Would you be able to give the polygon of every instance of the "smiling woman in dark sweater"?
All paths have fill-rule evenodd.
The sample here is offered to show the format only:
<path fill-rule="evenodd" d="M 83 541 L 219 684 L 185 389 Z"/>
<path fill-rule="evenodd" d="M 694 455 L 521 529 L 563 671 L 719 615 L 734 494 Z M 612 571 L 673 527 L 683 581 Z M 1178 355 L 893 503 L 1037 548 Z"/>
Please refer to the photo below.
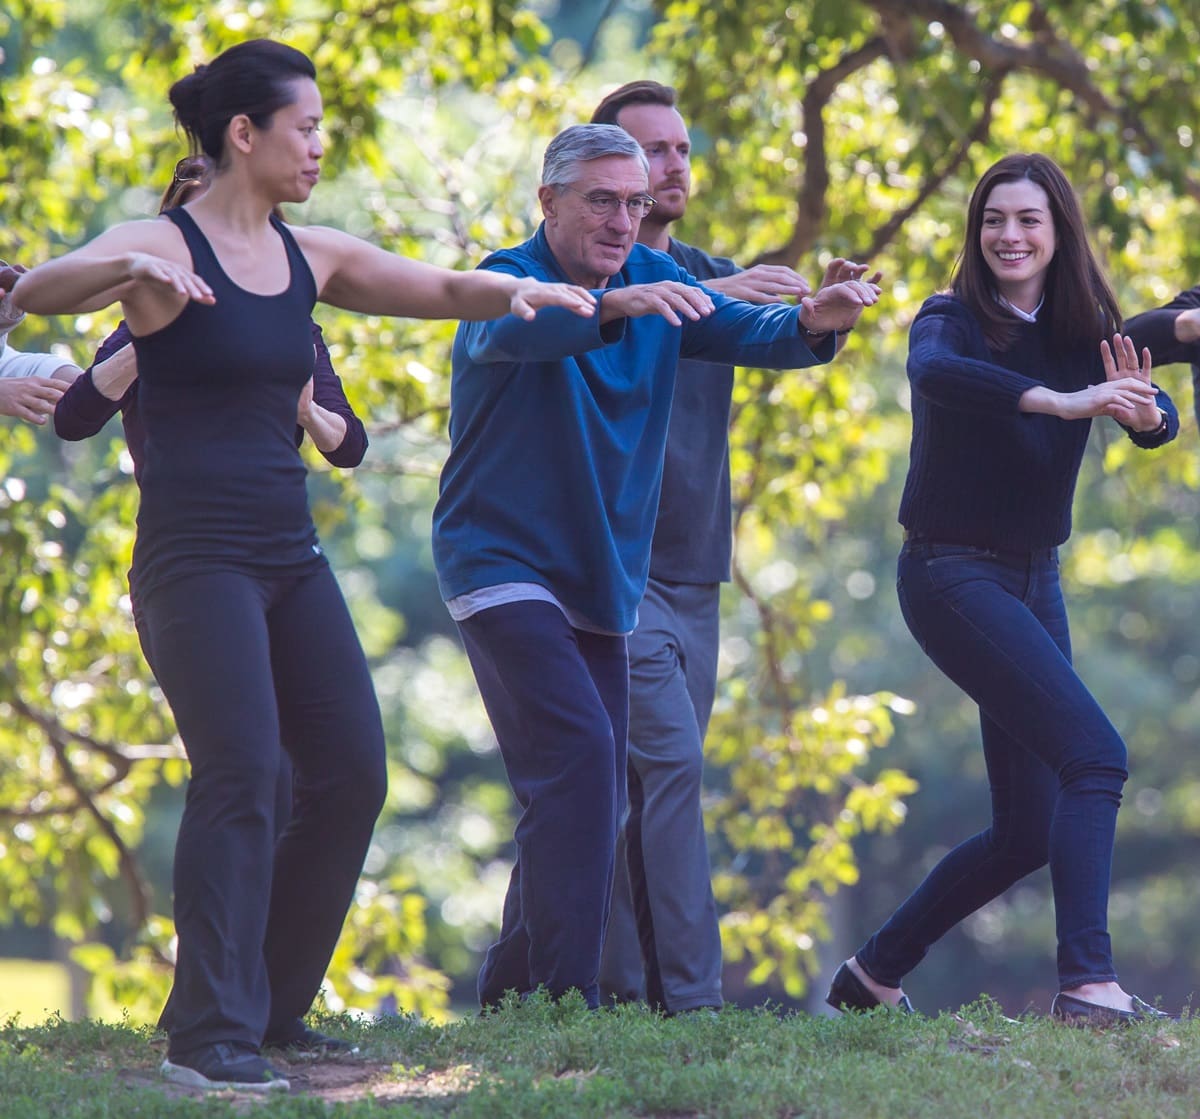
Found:
<path fill-rule="evenodd" d="M 942 935 L 1023 877 L 1049 862 L 1056 909 L 1059 987 L 1051 1012 L 1060 1019 L 1100 1025 L 1159 1013 L 1118 986 L 1107 928 L 1107 904 L 1115 822 L 1126 773 L 1126 749 L 1119 735 L 1072 667 L 1068 626 L 1059 583 L 1057 548 L 1070 534 L 1073 491 L 1093 416 L 1112 416 L 1139 447 L 1156 447 L 1175 437 L 1179 420 L 1171 401 L 1150 382 L 1150 356 L 1120 334 L 1117 303 L 1087 243 L 1078 201 L 1060 168 L 1042 155 L 1012 155 L 984 174 L 970 201 L 966 243 L 949 293 L 927 299 L 911 328 L 908 373 L 913 389 L 911 462 L 898 517 L 906 529 L 897 582 L 902 612 L 913 635 L 933 662 L 978 704 L 992 804 L 991 825 L 950 851 L 892 916 L 836 974 L 827 1001 L 839 1008 L 864 1009 L 883 1004 L 912 1010 L 900 983 Z"/>

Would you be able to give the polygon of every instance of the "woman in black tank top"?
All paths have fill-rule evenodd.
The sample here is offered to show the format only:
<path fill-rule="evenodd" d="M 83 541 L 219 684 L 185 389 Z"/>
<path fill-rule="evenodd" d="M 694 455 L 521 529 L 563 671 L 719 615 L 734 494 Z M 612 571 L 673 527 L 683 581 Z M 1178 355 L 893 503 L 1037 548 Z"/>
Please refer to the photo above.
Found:
<path fill-rule="evenodd" d="M 316 299 L 371 314 L 483 319 L 553 307 L 591 317 L 596 301 L 586 290 L 483 271 L 457 273 L 391 254 L 334 229 L 291 228 L 271 215 L 276 204 L 305 201 L 319 178 L 321 100 L 310 59 L 283 44 L 258 39 L 233 47 L 170 89 L 177 119 L 215 168 L 212 186 L 202 198 L 157 220 L 126 223 L 21 278 L 16 298 L 34 313 L 65 313 L 121 302 L 138 358 L 145 455 L 133 572 L 145 649 L 175 716 L 193 770 L 176 848 L 174 892 L 178 953 L 163 1075 L 182 1084 L 274 1090 L 288 1084 L 260 1053 L 272 1045 L 326 1051 L 339 1044 L 303 1024 L 339 935 L 386 790 L 383 732 L 367 664 L 308 514 L 304 469 L 293 442 L 298 397 L 314 371 L 309 318 Z M 282 741 L 295 769 L 295 815 L 275 841 L 274 792 Z"/>

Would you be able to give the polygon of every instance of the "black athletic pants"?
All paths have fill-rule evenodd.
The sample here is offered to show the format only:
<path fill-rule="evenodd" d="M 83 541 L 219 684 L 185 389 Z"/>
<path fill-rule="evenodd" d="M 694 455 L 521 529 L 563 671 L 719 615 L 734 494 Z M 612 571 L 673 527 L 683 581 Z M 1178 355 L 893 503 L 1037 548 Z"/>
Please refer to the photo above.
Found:
<path fill-rule="evenodd" d="M 345 919 L 387 785 L 381 717 L 361 646 L 331 570 L 323 567 L 301 577 L 264 577 L 225 571 L 181 578 L 159 585 L 139 603 L 138 620 L 144 651 L 173 711 L 192 769 L 176 850 L 174 874 L 175 918 L 179 944 L 169 1026 L 171 1056 L 220 1040 L 252 1046 L 284 1036 L 316 996 Z M 282 741 L 294 768 L 293 816 L 277 839 L 274 812 Z"/>

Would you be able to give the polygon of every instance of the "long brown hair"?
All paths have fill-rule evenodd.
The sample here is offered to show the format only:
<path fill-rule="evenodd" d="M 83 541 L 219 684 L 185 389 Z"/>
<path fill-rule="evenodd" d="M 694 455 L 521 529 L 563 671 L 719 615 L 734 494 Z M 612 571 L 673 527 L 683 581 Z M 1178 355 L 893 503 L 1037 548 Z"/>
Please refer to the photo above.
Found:
<path fill-rule="evenodd" d="M 179 160 L 176 164 L 171 182 L 165 190 L 160 203 L 159 213 L 186 203 L 197 189 L 204 190 L 211 184 L 211 165 L 205 155 L 189 155 Z"/>
<path fill-rule="evenodd" d="M 984 258 L 980 241 L 985 207 L 995 186 L 1027 179 L 1042 188 L 1047 195 L 1056 238 L 1056 249 L 1047 271 L 1042 314 L 1047 316 L 1057 347 L 1094 346 L 1120 329 L 1122 321 L 1117 299 L 1088 242 L 1080 204 L 1066 176 L 1054 161 L 1041 154 L 1012 154 L 1001 159 L 982 175 L 969 202 L 966 237 L 951 283 L 951 290 L 970 308 L 980 322 L 989 347 L 995 352 L 1007 349 L 1016 333 L 1017 319 L 1000 303 L 994 274 Z"/>

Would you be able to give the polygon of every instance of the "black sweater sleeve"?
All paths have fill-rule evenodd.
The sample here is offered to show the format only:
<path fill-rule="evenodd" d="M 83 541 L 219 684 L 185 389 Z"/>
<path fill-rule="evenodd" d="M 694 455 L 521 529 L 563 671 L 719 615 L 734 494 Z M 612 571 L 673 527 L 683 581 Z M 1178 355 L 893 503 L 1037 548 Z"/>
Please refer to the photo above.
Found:
<path fill-rule="evenodd" d="M 54 411 L 54 429 L 59 437 L 69 441 L 78 441 L 98 433 L 109 419 L 125 408 L 135 396 L 137 389 L 137 379 L 133 382 L 120 399 L 114 400 L 101 394 L 93 382 L 93 368 L 132 342 L 132 336 L 123 321 L 117 328 L 100 346 L 87 370 L 70 385 L 58 402 Z"/>
<path fill-rule="evenodd" d="M 1141 313 L 1130 318 L 1124 325 L 1124 332 L 1132 338 L 1139 350 L 1149 347 L 1154 366 L 1178 363 L 1200 364 L 1200 343 L 1195 342 L 1185 343 L 1178 340 L 1175 334 L 1175 321 L 1181 311 L 1200 308 L 1200 284 L 1179 294 L 1164 306 Z"/>
<path fill-rule="evenodd" d="M 321 453 L 332 465 L 343 468 L 357 467 L 363 460 L 368 444 L 365 427 L 346 398 L 340 379 L 332 367 L 330 354 L 324 342 L 321 328 L 313 321 L 312 332 L 316 354 L 313 385 L 313 400 L 323 408 L 342 417 L 346 425 L 346 434 L 336 449 Z M 304 431 L 297 427 L 297 445 L 302 440 Z"/>
<path fill-rule="evenodd" d="M 1042 382 L 973 355 L 981 353 L 982 342 L 974 336 L 977 331 L 969 311 L 955 299 L 945 296 L 935 296 L 927 300 L 912 324 L 907 371 L 914 392 L 936 405 L 957 411 L 987 414 L 1018 414 L 1020 397 L 1031 388 L 1042 386 Z"/>

